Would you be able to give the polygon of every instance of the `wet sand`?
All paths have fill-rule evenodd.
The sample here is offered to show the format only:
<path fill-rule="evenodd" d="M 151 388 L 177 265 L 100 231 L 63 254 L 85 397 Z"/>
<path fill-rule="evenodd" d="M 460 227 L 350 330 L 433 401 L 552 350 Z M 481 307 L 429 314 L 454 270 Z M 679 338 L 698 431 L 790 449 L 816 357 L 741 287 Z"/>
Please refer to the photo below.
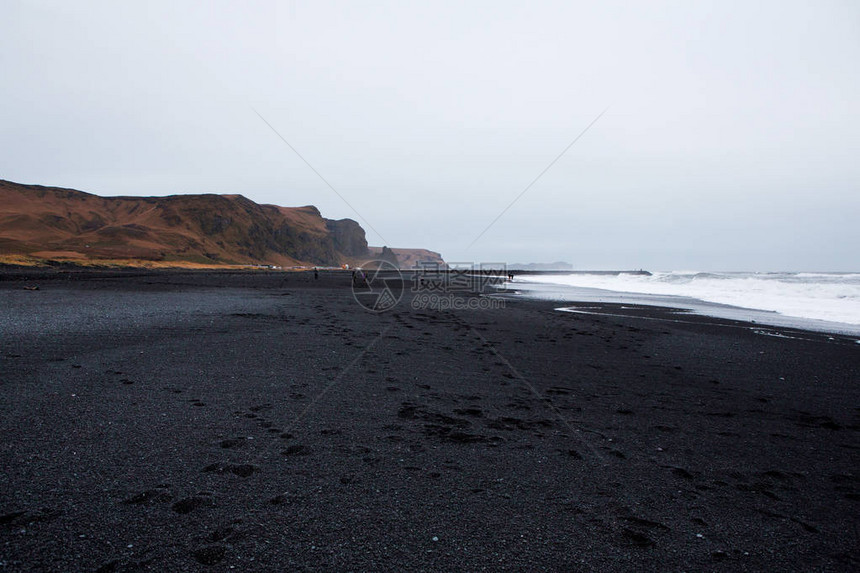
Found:
<path fill-rule="evenodd" d="M 347 273 L 274 273 L 66 272 L 28 273 L 5 271 L 0 277 L 0 465 L 0 569 L 12 571 L 399 570 L 858 570 L 860 347 L 853 339 L 697 317 L 679 318 L 663 309 L 601 305 L 592 314 L 558 313 L 551 302 L 506 299 L 503 310 L 413 310 L 407 297 L 390 313 L 370 314 L 353 301 Z"/>

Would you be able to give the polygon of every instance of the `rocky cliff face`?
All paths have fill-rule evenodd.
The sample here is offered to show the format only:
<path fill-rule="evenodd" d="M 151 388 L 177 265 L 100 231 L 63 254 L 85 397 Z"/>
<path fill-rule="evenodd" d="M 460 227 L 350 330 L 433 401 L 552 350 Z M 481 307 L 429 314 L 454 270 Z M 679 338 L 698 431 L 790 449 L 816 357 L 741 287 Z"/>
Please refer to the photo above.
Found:
<path fill-rule="evenodd" d="M 400 268 L 401 265 L 395 253 L 390 249 L 386 246 L 383 246 L 380 253 L 374 257 L 378 260 L 387 262 L 396 268 Z"/>
<path fill-rule="evenodd" d="M 350 219 L 332 220 L 326 218 L 326 225 L 333 238 L 335 249 L 342 253 L 352 257 L 363 257 L 367 255 L 368 245 L 364 229 L 355 221 Z"/>
<path fill-rule="evenodd" d="M 383 259 L 388 260 L 389 252 L 396 262 L 390 261 L 402 269 L 425 268 L 430 267 L 447 268 L 447 264 L 443 259 L 440 253 L 431 251 L 424 249 L 402 248 L 374 247 L 368 247 L 368 257 L 374 259 Z"/>
<path fill-rule="evenodd" d="M 209 264 L 338 265 L 367 255 L 367 244 L 364 231 L 355 221 L 347 219 L 337 221 L 324 219 L 317 208 L 312 206 L 292 208 L 258 204 L 240 195 L 181 195 L 165 197 L 101 197 L 74 190 L 25 185 L 0 180 L 0 254 L 19 254 L 50 259 L 138 259 L 160 261 L 184 261 Z"/>

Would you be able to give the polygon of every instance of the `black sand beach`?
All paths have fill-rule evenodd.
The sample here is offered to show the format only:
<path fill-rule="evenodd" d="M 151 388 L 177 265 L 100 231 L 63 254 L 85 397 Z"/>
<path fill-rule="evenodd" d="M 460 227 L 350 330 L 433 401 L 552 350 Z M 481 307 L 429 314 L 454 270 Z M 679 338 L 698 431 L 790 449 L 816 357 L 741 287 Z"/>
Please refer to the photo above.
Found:
<path fill-rule="evenodd" d="M 613 315 L 559 313 L 550 302 L 508 299 L 503 310 L 413 310 L 406 297 L 393 311 L 373 315 L 355 304 L 346 272 L 297 273 L 7 272 L 0 279 L 0 571 L 180 571 L 425 570 L 429 571 L 856 570 L 860 567 L 858 532 L 860 501 L 860 344 L 849 338 L 781 329 L 762 335 L 748 325 L 701 317 L 679 320 L 660 309 L 620 310 L 608 304 L 595 310 Z"/>

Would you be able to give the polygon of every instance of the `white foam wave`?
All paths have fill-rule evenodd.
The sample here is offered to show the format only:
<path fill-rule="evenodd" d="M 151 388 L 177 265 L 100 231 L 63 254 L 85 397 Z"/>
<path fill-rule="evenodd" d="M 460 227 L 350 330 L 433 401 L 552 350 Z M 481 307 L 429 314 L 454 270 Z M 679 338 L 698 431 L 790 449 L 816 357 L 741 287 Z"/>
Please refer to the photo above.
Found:
<path fill-rule="evenodd" d="M 709 302 L 745 308 L 777 312 L 786 316 L 860 325 L 860 273 L 711 273 L 687 271 L 654 273 L 650 276 L 633 274 L 602 274 L 534 275 L 522 276 L 526 281 L 602 289 L 620 292 L 689 297 Z"/>

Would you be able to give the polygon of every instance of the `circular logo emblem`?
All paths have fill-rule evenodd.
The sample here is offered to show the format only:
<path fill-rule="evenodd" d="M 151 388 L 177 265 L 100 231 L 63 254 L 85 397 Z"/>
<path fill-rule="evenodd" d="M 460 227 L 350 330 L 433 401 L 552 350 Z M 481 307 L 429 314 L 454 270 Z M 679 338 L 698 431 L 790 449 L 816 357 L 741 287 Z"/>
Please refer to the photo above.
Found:
<path fill-rule="evenodd" d="M 387 311 L 396 306 L 403 296 L 404 288 L 403 278 L 398 268 L 388 261 L 380 260 L 370 260 L 352 271 L 352 293 L 355 300 L 363 307 L 369 311 L 379 313 Z"/>

